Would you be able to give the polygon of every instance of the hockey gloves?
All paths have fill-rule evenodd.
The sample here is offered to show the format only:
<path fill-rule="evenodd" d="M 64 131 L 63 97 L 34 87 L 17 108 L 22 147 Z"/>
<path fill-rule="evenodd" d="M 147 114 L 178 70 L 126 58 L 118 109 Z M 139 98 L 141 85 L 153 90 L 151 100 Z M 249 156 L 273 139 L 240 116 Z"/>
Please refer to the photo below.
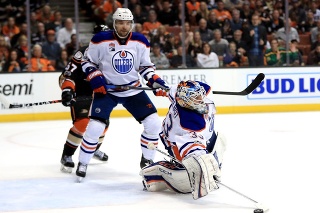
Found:
<path fill-rule="evenodd" d="M 70 106 L 73 98 L 74 98 L 74 91 L 72 89 L 68 88 L 64 89 L 63 88 L 61 96 L 62 102 L 63 105 L 66 106 Z"/>
<path fill-rule="evenodd" d="M 105 95 L 107 92 L 107 88 L 106 81 L 101 71 L 93 67 L 89 67 L 85 69 L 85 71 L 87 75 L 87 79 L 90 83 L 91 87 L 96 94 L 101 94 Z"/>
<path fill-rule="evenodd" d="M 168 96 L 168 93 L 170 89 L 169 86 L 166 85 L 165 81 L 164 81 L 157 75 L 155 74 L 148 80 L 147 85 L 147 86 L 156 90 L 153 90 L 153 92 L 155 95 L 156 96 Z"/>

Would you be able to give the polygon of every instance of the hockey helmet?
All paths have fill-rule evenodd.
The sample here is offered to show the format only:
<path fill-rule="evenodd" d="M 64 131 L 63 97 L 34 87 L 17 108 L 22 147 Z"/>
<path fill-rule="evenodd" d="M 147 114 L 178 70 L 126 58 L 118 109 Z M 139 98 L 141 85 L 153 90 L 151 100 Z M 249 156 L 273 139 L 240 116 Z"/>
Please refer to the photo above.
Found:
<path fill-rule="evenodd" d="M 134 25 L 133 16 L 131 11 L 127 8 L 119 8 L 114 12 L 113 17 L 113 28 L 118 36 L 123 39 L 126 38 L 133 29 Z M 117 20 L 130 21 L 131 21 L 131 29 L 129 29 L 128 33 L 124 36 L 120 36 L 118 32 L 117 33 L 116 22 Z"/>
<path fill-rule="evenodd" d="M 192 110 L 194 110 L 201 114 L 205 114 L 208 113 L 208 108 L 204 100 L 206 97 L 206 92 L 203 86 L 201 86 L 198 82 L 189 80 L 185 81 L 181 81 L 178 85 L 177 87 L 176 98 L 177 103 L 182 107 Z"/>
<path fill-rule="evenodd" d="M 133 21 L 133 16 L 131 11 L 127 8 L 116 8 L 118 9 L 114 12 L 113 16 L 113 20 L 129 20 Z"/>
<path fill-rule="evenodd" d="M 91 33 L 95 34 L 103 31 L 108 31 L 109 29 L 110 28 L 106 25 L 95 25 L 94 29 L 93 27 L 93 32 Z"/>

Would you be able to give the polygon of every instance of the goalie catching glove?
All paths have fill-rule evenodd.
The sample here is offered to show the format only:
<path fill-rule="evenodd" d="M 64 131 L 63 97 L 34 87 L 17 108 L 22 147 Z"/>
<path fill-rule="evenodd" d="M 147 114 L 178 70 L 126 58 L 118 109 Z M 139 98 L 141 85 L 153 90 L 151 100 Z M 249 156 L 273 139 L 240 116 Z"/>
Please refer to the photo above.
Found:
<path fill-rule="evenodd" d="M 164 81 L 157 75 L 155 74 L 148 80 L 147 85 L 147 86 L 153 89 L 156 89 L 152 92 L 156 95 L 154 96 L 168 96 L 168 91 L 170 90 L 169 86 L 166 85 L 165 81 Z"/>
<path fill-rule="evenodd" d="M 86 75 L 87 75 L 87 79 L 90 83 L 92 90 L 97 94 L 101 94 L 105 95 L 107 92 L 107 87 L 105 79 L 102 72 L 99 70 L 93 67 L 89 67 L 85 69 Z"/>

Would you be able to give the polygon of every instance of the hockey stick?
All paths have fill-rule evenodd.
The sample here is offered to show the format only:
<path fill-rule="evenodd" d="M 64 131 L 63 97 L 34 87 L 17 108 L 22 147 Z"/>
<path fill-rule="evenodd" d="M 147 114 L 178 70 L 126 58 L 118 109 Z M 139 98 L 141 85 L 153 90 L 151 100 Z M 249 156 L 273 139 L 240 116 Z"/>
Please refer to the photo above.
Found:
<path fill-rule="evenodd" d="M 62 100 L 52 100 L 50 101 L 45 101 L 32 103 L 18 104 L 11 104 L 10 103 L 9 108 L 21 108 L 35 106 L 41 105 L 45 105 L 49 104 L 58 103 L 62 102 Z"/>
<path fill-rule="evenodd" d="M 46 101 L 30 103 L 20 104 L 11 104 L 10 103 L 9 108 L 13 109 L 11 108 L 21 108 L 35 106 L 45 105 L 57 103 L 61 103 L 63 101 L 61 100 L 53 100 L 49 101 Z M 72 99 L 71 103 L 72 102 L 76 102 L 77 100 L 81 101 L 79 100 L 90 100 L 93 98 L 89 97 L 78 97 L 80 98 Z"/>
<path fill-rule="evenodd" d="M 109 89 L 122 90 L 127 90 L 131 89 L 138 90 L 151 90 L 153 91 L 158 89 L 159 88 L 154 89 L 156 88 L 142 87 L 138 87 L 132 86 L 126 85 L 128 86 L 114 85 L 107 85 L 108 90 Z M 167 92 L 169 90 L 168 88 Z"/>
<path fill-rule="evenodd" d="M 263 73 L 259 73 L 256 77 L 247 88 L 240 92 L 235 92 L 219 91 L 212 91 L 213 94 L 232 95 L 240 95 L 242 96 L 250 94 L 252 91 L 256 89 L 263 80 L 265 76 Z"/>
<path fill-rule="evenodd" d="M 237 194 L 240 195 L 245 198 L 251 201 L 255 204 L 256 208 L 261 209 L 265 212 L 269 210 L 269 208 L 268 208 L 262 204 L 247 196 L 226 185 L 224 184 L 220 181 L 216 181 L 217 184 L 223 186 L 231 191 L 232 191 Z M 179 161 L 174 157 L 159 149 L 152 143 L 148 143 L 147 148 L 153 150 L 155 150 L 168 157 L 172 159 L 172 160 L 177 162 L 181 164 L 181 162 Z"/>

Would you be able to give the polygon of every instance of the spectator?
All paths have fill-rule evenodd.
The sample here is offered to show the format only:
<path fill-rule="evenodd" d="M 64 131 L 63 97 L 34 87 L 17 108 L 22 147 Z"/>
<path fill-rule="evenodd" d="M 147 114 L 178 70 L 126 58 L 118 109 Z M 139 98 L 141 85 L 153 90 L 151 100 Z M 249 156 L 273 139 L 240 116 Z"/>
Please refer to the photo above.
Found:
<path fill-rule="evenodd" d="M 21 35 L 18 40 L 18 44 L 15 48 L 15 49 L 17 52 L 18 56 L 18 60 L 23 63 L 25 64 L 28 58 L 28 47 L 27 36 L 23 35 Z"/>
<path fill-rule="evenodd" d="M 223 57 L 223 56 L 226 52 L 228 48 L 229 42 L 225 39 L 222 38 L 222 34 L 220 29 L 216 29 L 214 32 L 214 39 L 209 42 L 210 46 L 211 46 L 211 50 L 216 53 L 219 57 L 220 61 Z"/>
<path fill-rule="evenodd" d="M 169 60 L 174 56 L 177 52 L 175 45 L 175 39 L 173 34 L 169 33 L 170 34 L 167 34 L 165 38 L 166 38 L 165 43 L 163 48 L 163 52 Z"/>
<path fill-rule="evenodd" d="M 142 10 L 142 6 L 140 4 L 136 4 L 133 10 L 130 11 L 133 11 L 134 19 L 136 25 L 138 23 L 142 25 L 146 20 L 147 22 L 147 16 L 146 12 Z"/>
<path fill-rule="evenodd" d="M 156 33 L 156 31 L 160 25 L 162 25 L 157 19 L 157 14 L 155 10 L 150 10 L 149 12 L 147 21 L 143 23 L 143 31 L 146 31 L 152 34 L 153 35 L 157 34 Z"/>
<path fill-rule="evenodd" d="M 242 56 L 245 56 L 246 55 L 247 47 L 246 43 L 242 40 L 242 31 L 240 30 L 236 30 L 234 33 L 233 39 L 232 41 L 236 44 L 237 52 L 240 52 Z"/>
<path fill-rule="evenodd" d="M 55 65 L 55 70 L 58 71 L 62 71 L 66 68 L 69 61 L 69 58 L 66 50 L 62 50 L 58 59 L 56 60 Z"/>
<path fill-rule="evenodd" d="M 232 12 L 232 19 L 230 21 L 231 28 L 233 32 L 237 30 L 242 30 L 243 21 L 240 16 L 240 11 L 237 9 L 233 9 Z"/>
<path fill-rule="evenodd" d="M 39 21 L 45 24 L 47 24 L 53 21 L 54 19 L 54 17 L 50 6 L 47 4 L 48 5 L 44 5 L 41 10 L 40 16 L 38 18 Z"/>
<path fill-rule="evenodd" d="M 155 35 L 151 38 L 151 44 L 156 43 L 158 43 L 161 47 L 162 49 L 164 45 L 166 40 L 165 38 L 168 33 L 166 30 L 165 26 L 164 25 L 160 25 L 157 30 Z"/>
<path fill-rule="evenodd" d="M 309 9 L 313 12 L 315 21 L 320 21 L 320 9 L 318 7 L 318 1 L 316 0 L 311 0 L 310 7 Z"/>
<path fill-rule="evenodd" d="M 77 49 L 77 36 L 76 34 L 72 34 L 70 40 L 70 42 L 65 45 L 65 50 L 67 51 L 68 57 L 69 58 L 71 57 L 76 53 Z"/>
<path fill-rule="evenodd" d="M 317 23 L 314 19 L 314 17 L 312 11 L 307 11 L 306 14 L 306 21 L 303 25 L 303 23 L 299 25 L 299 29 L 301 29 L 302 33 L 305 32 L 310 32 L 313 28 L 317 27 Z"/>
<path fill-rule="evenodd" d="M 208 10 L 207 3 L 205 1 L 201 1 L 200 4 L 199 10 L 197 12 L 196 18 L 196 22 L 199 23 L 199 21 L 201 18 L 205 18 L 203 19 L 208 20 L 210 11 Z"/>
<path fill-rule="evenodd" d="M 320 44 L 320 32 L 318 35 L 317 33 L 317 38 L 316 42 L 315 42 L 311 44 L 311 50 L 313 50 L 317 47 L 315 46 L 319 46 L 317 45 Z"/>
<path fill-rule="evenodd" d="M 45 24 L 45 29 L 47 30 L 51 29 L 55 31 L 56 32 L 58 32 L 63 26 L 62 20 L 62 16 L 60 11 L 55 11 L 53 15 L 53 20 L 48 23 Z"/>
<path fill-rule="evenodd" d="M 311 38 L 311 42 L 312 44 L 316 42 L 317 40 L 317 36 L 320 32 L 320 20 L 319 20 L 315 23 L 317 23 L 317 26 L 311 29 L 310 34 Z"/>
<path fill-rule="evenodd" d="M 29 64 L 27 64 L 27 71 L 32 72 L 50 71 L 54 71 L 55 69 L 51 64 L 50 60 L 49 60 L 43 56 L 42 52 L 42 48 L 41 45 L 37 44 L 33 46 L 32 52 L 32 56 L 30 62 L 31 62 L 29 66 Z"/>
<path fill-rule="evenodd" d="M 221 0 L 219 0 L 215 3 L 217 4 L 217 8 L 212 10 L 216 13 L 216 15 L 217 19 L 222 22 L 226 19 L 227 19 L 231 20 L 232 18 L 231 14 L 230 13 L 225 7 L 225 5 L 223 1 Z"/>
<path fill-rule="evenodd" d="M 151 62 L 155 65 L 157 69 L 162 69 L 169 68 L 170 64 L 168 59 L 165 55 L 165 54 L 161 52 L 161 48 L 159 43 L 154 43 L 152 47 L 152 51 L 150 55 Z"/>
<path fill-rule="evenodd" d="M 240 16 L 242 20 L 247 21 L 251 23 L 251 19 L 253 12 L 250 7 L 250 5 L 249 1 L 245 0 L 247 1 L 244 1 L 242 8 L 242 10 L 240 10 Z"/>
<path fill-rule="evenodd" d="M 307 65 L 314 65 L 319 66 L 320 64 L 320 45 L 317 45 L 315 49 L 310 52 L 307 58 Z"/>
<path fill-rule="evenodd" d="M 37 25 L 37 31 L 36 33 L 32 33 L 31 36 L 31 42 L 33 45 L 36 44 L 42 45 L 46 40 L 45 28 L 43 23 L 42 22 L 38 22 Z"/>
<path fill-rule="evenodd" d="M 161 10 L 158 12 L 159 22 L 161 22 L 163 25 L 172 26 L 176 25 L 177 15 L 173 9 L 172 8 L 171 4 L 169 0 L 163 0 L 162 3 L 162 10 Z M 136 16 L 134 14 L 134 16 L 136 20 Z"/>
<path fill-rule="evenodd" d="M 198 53 L 196 57 L 197 66 L 203 68 L 214 68 L 219 67 L 219 60 L 217 54 L 211 51 L 211 48 L 209 44 L 205 42 L 202 46 L 201 49 L 202 49 L 201 53 Z"/>
<path fill-rule="evenodd" d="M 199 24 L 199 30 L 201 37 L 202 41 L 207 42 L 208 42 L 213 39 L 213 31 L 207 28 L 207 22 L 204 18 L 200 19 Z"/>
<path fill-rule="evenodd" d="M 300 6 L 300 0 L 292 0 L 291 5 L 292 6 L 290 10 L 289 8 L 289 17 L 292 21 L 293 25 L 291 26 L 295 27 L 296 25 L 296 29 L 299 29 L 302 33 L 302 28 L 301 30 L 300 26 L 305 24 L 306 20 L 306 11 L 301 7 Z"/>
<path fill-rule="evenodd" d="M 283 47 L 279 47 L 278 40 L 276 39 L 272 39 L 270 43 L 271 43 L 271 48 L 266 50 L 265 54 L 264 55 L 264 64 L 270 66 L 282 66 L 286 64 L 286 51 Z"/>
<path fill-rule="evenodd" d="M 65 21 L 64 27 L 60 29 L 57 33 L 57 41 L 60 45 L 61 48 L 64 49 L 66 44 L 70 42 L 71 40 L 71 36 L 72 34 L 76 34 L 76 30 L 74 28 L 74 24 L 72 19 L 71 18 L 67 18 Z"/>
<path fill-rule="evenodd" d="M 38 23 L 39 21 L 37 19 L 37 14 L 35 12 L 31 12 L 30 15 L 30 29 L 32 34 L 37 32 L 38 27 Z"/>
<path fill-rule="evenodd" d="M 182 45 L 179 45 L 177 48 L 177 54 L 172 57 L 170 61 L 170 64 L 172 68 L 185 68 L 182 61 L 183 48 Z M 196 63 L 193 57 L 186 53 L 185 58 L 186 56 L 186 65 L 185 63 L 186 68 L 191 68 L 196 66 Z"/>
<path fill-rule="evenodd" d="M 223 57 L 223 65 L 226 67 L 239 67 L 241 64 L 242 59 L 242 55 L 241 53 L 237 51 L 237 47 L 235 42 L 230 42 L 228 46 L 228 48 L 226 53 Z"/>
<path fill-rule="evenodd" d="M 243 35 L 243 39 L 246 43 L 248 47 L 247 54 L 249 65 L 255 67 L 264 65 L 264 49 L 267 42 L 267 33 L 266 28 L 262 25 L 260 25 L 260 20 L 258 15 L 254 14 L 251 21 L 253 26 L 249 26 L 246 30 L 245 28 Z"/>
<path fill-rule="evenodd" d="M 17 35 L 20 31 L 19 27 L 17 26 L 16 26 L 15 22 L 15 18 L 13 17 L 8 17 L 7 22 L 2 28 L 2 33 L 5 37 L 6 35 L 10 40 L 16 33 Z"/>
<path fill-rule="evenodd" d="M 23 70 L 24 66 L 24 64 L 18 60 L 18 55 L 16 50 L 14 49 L 13 48 L 10 52 L 8 60 L 6 62 L 3 67 L 3 72 L 21 72 Z"/>
<path fill-rule="evenodd" d="M 229 42 L 233 40 L 233 31 L 231 27 L 231 25 L 229 19 L 225 19 L 223 23 L 222 30 L 221 29 L 222 37 L 222 38 L 227 40 Z"/>
<path fill-rule="evenodd" d="M 52 65 L 54 66 L 55 65 L 55 61 L 60 57 L 61 49 L 61 48 L 58 42 L 56 42 L 55 37 L 55 31 L 53 30 L 48 30 L 47 33 L 47 41 L 43 43 L 42 47 L 43 51 L 42 51 L 45 56 L 50 60 Z"/>
<path fill-rule="evenodd" d="M 6 41 L 6 38 L 2 35 L 0 35 L 0 52 L 2 56 L 1 56 L 4 61 L 6 61 L 7 60 L 9 56 L 10 46 L 9 42 Z"/>
<path fill-rule="evenodd" d="M 186 16 L 188 17 L 189 23 L 193 26 L 195 26 L 197 22 L 196 19 L 197 13 L 199 10 L 200 6 L 200 2 L 199 2 L 196 0 L 190 0 L 185 3 L 187 11 Z"/>
<path fill-rule="evenodd" d="M 189 22 L 185 22 L 184 28 L 185 30 L 185 38 L 184 43 L 187 49 L 189 46 L 191 42 L 192 44 L 192 42 L 194 38 L 194 32 L 191 30 Z M 179 33 L 180 39 L 182 42 L 182 32 Z"/>
<path fill-rule="evenodd" d="M 202 50 L 203 40 L 202 42 L 201 36 L 199 31 L 196 31 L 194 34 L 194 38 L 193 40 L 188 47 L 188 52 L 187 50 L 188 54 L 189 54 L 194 58 L 196 58 L 198 53 L 200 53 Z"/>
<path fill-rule="evenodd" d="M 297 40 L 291 40 L 289 50 L 289 65 L 292 66 L 297 66 L 304 65 L 303 63 L 302 56 L 302 52 L 301 50 L 297 48 L 298 42 Z"/>
<path fill-rule="evenodd" d="M 139 23 L 135 23 L 134 26 L 134 30 L 132 31 L 137 32 L 138 32 L 142 34 L 144 34 L 143 31 L 143 29 L 142 24 Z"/>
<path fill-rule="evenodd" d="M 267 31 L 270 35 L 270 33 L 274 33 L 278 31 L 279 29 L 284 27 L 284 23 L 283 19 L 280 18 L 280 14 L 278 10 L 274 10 L 272 13 L 272 15 L 270 20 L 266 25 Z"/>
<path fill-rule="evenodd" d="M 105 1 L 104 2 L 104 3 L 102 7 L 103 9 L 104 15 L 103 19 L 107 19 L 105 18 L 110 15 L 111 13 L 112 15 L 117 8 L 122 8 L 122 4 L 119 1 L 115 0 L 107 0 Z"/>
<path fill-rule="evenodd" d="M 275 38 L 281 38 L 281 39 L 286 41 L 287 39 L 287 35 L 289 35 L 289 41 L 293 40 L 294 39 L 298 41 L 299 43 L 300 41 L 300 40 L 298 32 L 294 27 L 291 27 L 291 21 L 289 17 L 286 22 L 285 20 L 285 24 L 288 24 L 289 28 L 288 27 L 288 32 L 286 32 L 286 28 L 285 26 L 281 28 L 277 31 L 275 36 L 277 37 Z"/>
<path fill-rule="evenodd" d="M 27 23 L 23 22 L 25 23 L 22 23 L 19 27 L 20 31 L 19 33 L 14 35 L 11 39 L 10 41 L 11 45 L 11 47 L 15 47 L 18 43 L 18 40 L 21 35 L 23 35 L 27 36 Z"/>
<path fill-rule="evenodd" d="M 214 11 L 212 9 L 209 14 L 209 17 L 207 21 L 207 28 L 213 31 L 216 29 L 220 29 L 222 27 L 222 23 L 216 18 L 216 15 Z"/>

